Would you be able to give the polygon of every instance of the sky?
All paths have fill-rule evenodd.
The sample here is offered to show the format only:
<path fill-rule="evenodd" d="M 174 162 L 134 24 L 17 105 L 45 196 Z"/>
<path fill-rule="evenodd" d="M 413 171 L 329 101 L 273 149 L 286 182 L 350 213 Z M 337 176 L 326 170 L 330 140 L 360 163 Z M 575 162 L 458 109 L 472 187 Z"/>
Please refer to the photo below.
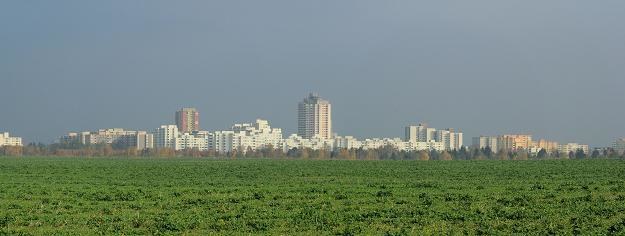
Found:
<path fill-rule="evenodd" d="M 454 128 L 464 131 L 466 145 L 472 136 L 523 133 L 561 142 L 578 142 L 607 147 L 616 137 L 625 137 L 625 0 L 586 1 L 570 0 L 445 0 L 427 1 L 329 0 L 307 1 L 287 0 L 245 1 L 235 0 L 219 1 L 119 0 L 97 1 L 72 0 L 38 1 L 6 0 L 0 2 L 0 130 L 22 137 L 28 142 L 50 143 L 66 132 L 118 127 L 133 130 L 152 130 L 161 125 L 174 123 L 174 112 L 183 107 L 196 107 L 200 112 L 200 127 L 206 130 L 228 130 L 233 123 L 252 122 L 258 118 L 267 119 L 273 127 L 282 128 L 285 135 L 297 132 L 297 103 L 313 91 L 333 104 L 333 129 L 338 134 L 360 137 L 403 137 L 404 126 L 423 122 L 434 128 Z"/>

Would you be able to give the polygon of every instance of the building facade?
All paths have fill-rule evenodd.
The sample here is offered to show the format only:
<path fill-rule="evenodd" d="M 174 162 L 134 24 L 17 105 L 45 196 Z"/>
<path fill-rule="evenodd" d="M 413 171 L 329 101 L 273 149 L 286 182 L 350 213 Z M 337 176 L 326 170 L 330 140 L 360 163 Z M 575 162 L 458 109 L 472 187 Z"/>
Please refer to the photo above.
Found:
<path fill-rule="evenodd" d="M 178 136 L 179 136 L 179 132 L 177 126 L 175 125 L 163 125 L 155 130 L 153 135 L 154 139 L 154 147 L 157 148 L 175 148 L 175 141 Z"/>
<path fill-rule="evenodd" d="M 537 141 L 535 141 L 533 146 L 537 148 L 538 150 L 545 149 L 546 152 L 548 153 L 552 153 L 558 150 L 559 145 L 558 142 L 546 140 L 545 139 L 541 139 Z"/>
<path fill-rule="evenodd" d="M 136 146 L 138 150 L 141 150 L 154 148 L 153 134 L 145 132 L 146 131 L 138 131 L 136 137 Z"/>
<path fill-rule="evenodd" d="M 324 139 L 332 139 L 332 111 L 330 102 L 321 98 L 317 95 L 311 93 L 308 97 L 298 104 L 298 135 L 303 138 L 308 139 L 318 136 Z"/>
<path fill-rule="evenodd" d="M 487 148 L 487 147 L 491 149 L 492 152 L 496 152 L 499 150 L 498 147 L 498 137 L 496 136 L 480 136 L 478 137 L 473 137 L 472 140 L 472 146 L 475 148 L 483 149 Z"/>
<path fill-rule="evenodd" d="M 613 142 L 612 148 L 619 154 L 623 154 L 625 151 L 625 138 L 619 138 Z"/>
<path fill-rule="evenodd" d="M 191 133 L 195 131 L 199 131 L 200 129 L 199 116 L 199 112 L 194 108 L 183 108 L 175 113 L 175 119 L 177 128 L 180 133 Z"/>
<path fill-rule="evenodd" d="M 175 150 L 196 149 L 200 151 L 205 151 L 209 150 L 210 146 L 210 141 L 212 134 L 206 131 L 196 131 L 191 133 L 186 133 L 180 134 L 176 137 L 174 142 Z"/>
<path fill-rule="evenodd" d="M 589 145 L 580 144 L 576 143 L 568 143 L 566 144 L 562 144 L 558 146 L 558 152 L 562 155 L 567 155 L 572 152 L 575 153 L 579 150 L 582 150 L 585 154 L 589 154 Z"/>
<path fill-rule="evenodd" d="M 87 145 L 108 144 L 112 145 L 116 148 L 136 148 L 140 150 L 153 147 L 153 139 L 152 135 L 144 131 L 135 131 L 125 130 L 121 128 L 111 128 L 109 129 L 100 129 L 94 132 L 89 131 L 79 132 L 72 132 L 59 138 L 59 143 L 64 144 L 76 144 Z"/>
<path fill-rule="evenodd" d="M 244 153 L 250 150 L 254 151 L 265 148 L 282 149 L 284 140 L 283 141 L 282 130 L 278 128 L 271 128 L 268 121 L 260 119 L 257 119 L 255 123 L 234 124 L 231 128 L 231 130 L 214 132 L 209 139 L 209 148 L 219 153 L 227 153 L 235 151 Z"/>
<path fill-rule="evenodd" d="M 405 129 L 405 135 L 404 142 L 412 142 L 429 143 L 434 142 L 443 144 L 444 150 L 459 150 L 463 145 L 463 132 L 457 132 L 453 129 L 436 130 L 435 128 L 430 128 L 423 124 L 418 124 L 420 125 L 408 126 Z"/>
<path fill-rule="evenodd" d="M 2 132 L 4 133 L 0 133 L 0 147 L 3 146 L 23 146 L 22 139 L 21 137 L 11 137 L 9 133 L 7 132 Z"/>
<path fill-rule="evenodd" d="M 498 145 L 499 150 L 513 150 L 511 151 L 523 149 L 528 150 L 531 146 L 532 148 L 532 137 L 531 135 L 519 134 L 506 134 L 508 135 L 503 135 L 499 137 L 498 138 Z"/>

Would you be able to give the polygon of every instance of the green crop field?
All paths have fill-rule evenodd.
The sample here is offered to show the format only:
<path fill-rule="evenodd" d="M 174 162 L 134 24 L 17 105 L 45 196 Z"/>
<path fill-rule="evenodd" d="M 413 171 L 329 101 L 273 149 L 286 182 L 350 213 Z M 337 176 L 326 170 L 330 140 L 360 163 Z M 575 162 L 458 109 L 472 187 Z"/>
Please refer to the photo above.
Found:
<path fill-rule="evenodd" d="M 218 234 L 351 235 L 356 234 L 393 235 L 434 234 L 625 234 L 625 162 L 617 160 L 490 161 L 356 161 L 148 159 L 26 158 L 0 158 L 0 235 L 101 234 L 180 234 L 195 235 Z"/>

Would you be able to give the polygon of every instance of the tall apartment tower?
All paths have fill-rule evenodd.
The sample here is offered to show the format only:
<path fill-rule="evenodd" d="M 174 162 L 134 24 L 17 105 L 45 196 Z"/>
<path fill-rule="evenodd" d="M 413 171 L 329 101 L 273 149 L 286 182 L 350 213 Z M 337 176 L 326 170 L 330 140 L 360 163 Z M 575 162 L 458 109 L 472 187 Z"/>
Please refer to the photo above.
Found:
<path fill-rule="evenodd" d="M 175 116 L 176 124 L 177 127 L 180 133 L 190 133 L 194 131 L 199 131 L 199 112 L 194 108 L 184 108 L 178 111 L 177 111 Z"/>
<path fill-rule="evenodd" d="M 317 135 L 322 138 L 327 139 L 332 138 L 332 130 L 331 107 L 330 102 L 321 98 L 316 94 L 311 93 L 303 101 L 299 103 L 298 110 L 298 135 L 306 139 L 310 139 Z"/>
<path fill-rule="evenodd" d="M 405 138 L 404 140 L 408 142 L 427 142 L 436 141 L 436 135 L 437 133 L 435 128 L 429 128 L 428 129 L 427 124 L 421 123 L 417 125 L 406 126 L 405 131 Z"/>

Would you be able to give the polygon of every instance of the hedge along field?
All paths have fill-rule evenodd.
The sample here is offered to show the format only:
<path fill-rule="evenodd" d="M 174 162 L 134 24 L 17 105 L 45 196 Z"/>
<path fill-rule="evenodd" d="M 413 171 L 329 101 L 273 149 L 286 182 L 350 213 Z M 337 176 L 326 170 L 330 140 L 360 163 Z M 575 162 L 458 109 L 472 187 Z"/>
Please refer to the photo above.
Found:
<path fill-rule="evenodd" d="M 536 234 L 625 234 L 625 162 L 616 160 L 487 161 L 329 161 L 293 160 L 130 159 L 41 158 L 0 158 L 0 234 L 30 234 L 37 235 L 60 234 L 279 234 L 341 234 Z"/>

